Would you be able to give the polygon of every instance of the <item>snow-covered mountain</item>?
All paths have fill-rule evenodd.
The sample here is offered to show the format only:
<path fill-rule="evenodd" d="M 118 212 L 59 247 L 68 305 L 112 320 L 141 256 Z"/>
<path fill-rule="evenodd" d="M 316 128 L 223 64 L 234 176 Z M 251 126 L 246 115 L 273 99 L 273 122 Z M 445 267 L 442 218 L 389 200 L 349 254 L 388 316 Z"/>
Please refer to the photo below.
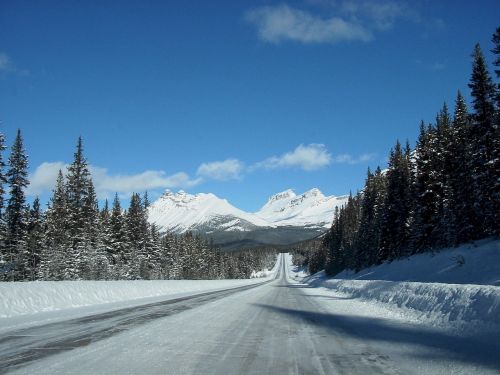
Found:
<path fill-rule="evenodd" d="M 211 227 L 215 230 L 232 231 L 247 231 L 259 227 L 265 227 L 270 226 L 268 222 L 253 214 L 241 210 L 231 205 L 227 200 L 219 198 L 213 194 L 209 193 L 201 193 L 194 195 L 189 194 L 181 190 L 175 194 L 168 190 L 149 207 L 149 218 L 150 222 L 155 223 L 164 230 L 176 233 L 182 233 L 199 229 L 201 227 Z"/>
<path fill-rule="evenodd" d="M 272 196 L 268 201 L 255 215 L 266 220 L 278 226 L 309 226 L 330 228 L 333 219 L 335 207 L 339 207 L 346 203 L 347 196 L 324 196 L 319 189 L 314 188 L 300 195 L 296 195 L 294 191 L 290 189 Z"/>
<path fill-rule="evenodd" d="M 290 190 L 273 195 L 261 209 L 254 213 L 246 212 L 235 207 L 226 200 L 209 193 L 189 194 L 181 190 L 175 194 L 168 190 L 157 200 L 149 206 L 149 221 L 158 225 L 164 232 L 183 233 L 189 231 L 210 236 L 216 243 L 229 247 L 238 247 L 246 245 L 267 244 L 288 244 L 313 237 L 326 230 L 331 224 L 335 207 L 342 205 L 346 202 L 347 197 L 324 196 L 317 188 L 300 195 Z"/>

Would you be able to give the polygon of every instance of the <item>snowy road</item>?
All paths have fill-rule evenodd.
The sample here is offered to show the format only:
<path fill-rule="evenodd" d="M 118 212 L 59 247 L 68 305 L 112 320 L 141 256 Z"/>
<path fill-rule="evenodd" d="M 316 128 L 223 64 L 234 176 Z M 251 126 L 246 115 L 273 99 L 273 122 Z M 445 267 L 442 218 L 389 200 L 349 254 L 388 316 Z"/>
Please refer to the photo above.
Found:
<path fill-rule="evenodd" d="M 13 372 L 23 374 L 201 374 L 344 374 L 495 373 L 500 372 L 500 363 L 496 349 L 471 338 L 461 339 L 412 323 L 403 323 L 390 317 L 386 319 L 355 316 L 334 309 L 346 303 L 364 310 L 368 307 L 359 301 L 344 301 L 338 297 L 329 297 L 288 280 L 285 258 L 282 254 L 280 271 L 273 282 L 224 292 L 207 293 L 197 297 L 148 305 L 31 329 L 17 336 L 0 338 L 0 372 Z M 19 368 L 8 367 L 24 363 Z"/>

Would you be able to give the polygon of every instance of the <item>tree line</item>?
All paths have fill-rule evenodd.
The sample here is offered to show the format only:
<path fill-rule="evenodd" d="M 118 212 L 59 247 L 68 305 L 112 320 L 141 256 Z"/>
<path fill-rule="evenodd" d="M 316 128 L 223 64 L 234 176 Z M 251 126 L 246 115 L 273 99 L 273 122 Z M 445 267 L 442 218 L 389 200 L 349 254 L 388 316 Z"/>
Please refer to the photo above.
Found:
<path fill-rule="evenodd" d="M 332 226 L 325 236 L 320 246 L 303 247 L 296 251 L 297 262 L 308 266 L 312 274 L 324 268 L 327 274 L 334 275 L 345 269 L 359 271 L 363 268 L 415 254 L 452 246 L 500 234 L 500 83 L 494 83 L 479 44 L 473 50 L 472 73 L 469 84 L 472 101 L 472 111 L 468 110 L 464 97 L 458 92 L 452 114 L 445 103 L 437 115 L 435 124 L 420 123 L 420 135 L 413 150 L 407 141 L 404 146 L 398 141 L 390 152 L 388 167 L 385 171 L 378 167 L 373 173 L 369 168 L 363 189 L 355 195 L 351 194 L 346 205 L 336 210 Z M 500 78 L 500 26 L 492 37 L 496 79 Z"/>
<path fill-rule="evenodd" d="M 148 212 L 149 200 L 147 194 L 132 193 L 128 209 L 123 209 L 116 193 L 110 208 L 107 199 L 100 210 L 87 161 L 83 154 L 83 146 L 81 136 L 78 140 L 73 162 L 69 165 L 65 174 L 60 170 L 52 196 L 45 210 L 41 208 L 40 200 L 36 197 L 32 204 L 27 203 L 25 191 L 29 184 L 28 175 L 28 160 L 24 147 L 22 134 L 19 129 L 6 164 L 3 159 L 2 152 L 6 149 L 4 136 L 0 132 L 0 281 L 64 280 L 206 279 L 249 278 L 253 270 L 273 267 L 276 254 L 266 251 L 224 252 L 205 239 L 186 233 L 182 235 L 162 234 L 156 225 L 148 222 Z"/>

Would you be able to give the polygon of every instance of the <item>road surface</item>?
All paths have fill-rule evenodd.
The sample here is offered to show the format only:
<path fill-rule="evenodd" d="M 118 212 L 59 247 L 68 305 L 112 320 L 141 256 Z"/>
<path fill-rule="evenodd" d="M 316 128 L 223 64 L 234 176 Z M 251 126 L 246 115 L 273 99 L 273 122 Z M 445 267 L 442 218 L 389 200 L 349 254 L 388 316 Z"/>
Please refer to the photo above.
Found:
<path fill-rule="evenodd" d="M 274 281 L 256 286 L 249 286 L 141 306 L 38 327 L 29 328 L 0 339 L 0 372 L 26 374 L 271 374 L 356 374 L 483 373 L 496 373 L 499 369 L 495 353 L 486 348 L 480 353 L 469 347 L 475 343 L 457 342 L 454 338 L 433 332 L 428 332 L 375 319 L 355 319 L 347 315 L 333 313 L 324 307 L 324 296 L 304 291 L 305 286 L 288 281 L 284 255 L 280 255 L 280 265 Z"/>

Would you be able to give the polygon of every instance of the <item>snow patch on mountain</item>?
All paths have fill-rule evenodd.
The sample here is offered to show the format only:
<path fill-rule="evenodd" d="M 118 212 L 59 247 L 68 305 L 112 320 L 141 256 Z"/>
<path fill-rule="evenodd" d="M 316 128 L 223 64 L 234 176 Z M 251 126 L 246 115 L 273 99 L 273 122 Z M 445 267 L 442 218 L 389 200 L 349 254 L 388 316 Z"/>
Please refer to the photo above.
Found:
<path fill-rule="evenodd" d="M 209 193 L 189 194 L 181 190 L 175 194 L 168 190 L 149 207 L 149 221 L 159 226 L 162 230 L 177 233 L 183 233 L 189 231 L 196 231 L 208 234 L 219 232 L 229 233 L 250 232 L 263 229 L 270 230 L 277 228 L 291 227 L 302 228 L 316 228 L 320 230 L 330 227 L 334 214 L 335 208 L 346 203 L 347 197 L 324 196 L 319 189 L 315 188 L 299 195 L 289 189 L 270 197 L 265 205 L 258 211 L 254 213 L 246 212 L 235 207 L 226 200 Z"/>
<path fill-rule="evenodd" d="M 329 228 L 333 220 L 334 212 L 336 207 L 340 207 L 346 203 L 348 196 L 324 196 L 319 189 L 314 188 L 300 195 L 296 195 L 294 191 L 290 189 L 272 196 L 268 201 L 256 214 L 259 217 L 273 223 L 278 226 L 319 226 Z"/>
<path fill-rule="evenodd" d="M 227 200 L 219 198 L 213 194 L 209 193 L 201 193 L 194 195 L 189 194 L 181 190 L 175 194 L 168 190 L 149 207 L 149 220 L 165 230 L 180 233 L 207 226 L 219 228 L 226 231 L 235 230 L 249 230 L 253 227 L 271 226 L 268 222 L 252 214 L 241 210 L 231 205 Z"/>

